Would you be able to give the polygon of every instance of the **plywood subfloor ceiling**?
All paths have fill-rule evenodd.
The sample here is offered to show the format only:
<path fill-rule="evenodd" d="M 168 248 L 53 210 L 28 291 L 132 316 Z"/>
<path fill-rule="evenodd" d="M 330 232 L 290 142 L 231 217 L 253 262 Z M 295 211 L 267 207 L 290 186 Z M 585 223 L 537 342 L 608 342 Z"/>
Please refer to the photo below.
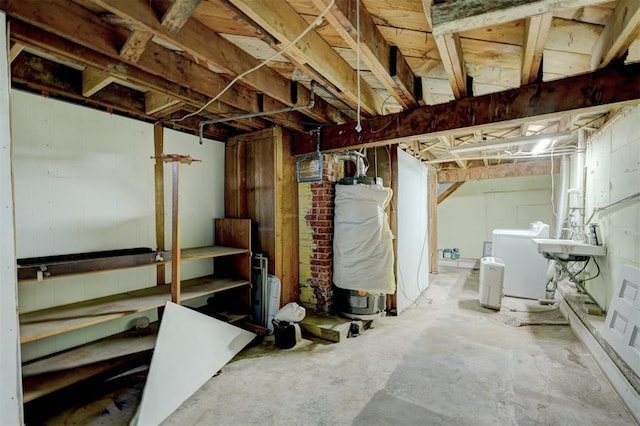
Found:
<path fill-rule="evenodd" d="M 640 2 L 636 0 L 603 1 L 599 0 L 453 0 L 145 0 L 0 0 L 0 7 L 10 18 L 12 81 L 16 87 L 195 132 L 203 120 L 218 121 L 203 128 L 206 136 L 220 140 L 277 124 L 300 134 L 294 141 L 294 154 L 312 151 L 309 131 L 321 129 L 320 150 L 334 150 L 399 142 L 408 152 L 441 170 L 467 168 L 532 159 L 532 143 L 453 154 L 450 148 L 542 133 L 572 132 L 573 136 L 558 140 L 552 147 L 557 154 L 573 149 L 578 129 L 596 130 L 625 108 L 640 101 L 633 90 L 622 98 L 612 91 L 636 82 L 640 57 Z M 581 91 L 571 106 L 559 106 L 558 93 L 565 79 L 614 67 L 620 71 L 597 75 L 604 85 L 598 96 Z M 550 107 L 527 110 L 533 100 L 510 104 L 525 91 L 540 95 Z M 430 126 L 414 124 L 428 120 L 445 120 L 448 109 L 469 116 Z M 497 117 L 498 101 L 507 110 L 519 109 L 517 119 Z M 338 143 L 324 144 L 332 132 L 347 136 Z M 467 118 L 484 115 L 491 117 L 482 122 Z M 511 89 L 512 96 L 491 97 Z M 353 131 L 359 119 L 364 131 Z M 392 134 L 386 127 L 404 127 Z M 287 47 L 279 57 L 274 54 Z M 550 146 L 540 154 L 548 155 Z M 578 83 L 568 80 L 567 87 Z"/>

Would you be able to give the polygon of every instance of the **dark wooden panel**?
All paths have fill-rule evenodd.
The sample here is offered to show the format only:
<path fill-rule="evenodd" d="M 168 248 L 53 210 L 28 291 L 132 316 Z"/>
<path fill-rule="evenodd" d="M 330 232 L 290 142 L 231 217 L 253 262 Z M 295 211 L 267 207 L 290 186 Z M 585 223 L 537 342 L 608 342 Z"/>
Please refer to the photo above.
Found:
<path fill-rule="evenodd" d="M 278 257 L 276 267 L 277 274 L 280 278 L 282 285 L 281 301 L 283 305 L 292 301 L 298 301 L 299 293 L 298 220 L 298 202 L 296 172 L 296 162 L 295 157 L 289 155 L 291 147 L 291 138 L 288 131 L 284 130 L 277 136 L 277 156 L 278 160 L 276 182 L 276 211 L 277 225 L 276 241 Z"/>
<path fill-rule="evenodd" d="M 129 249 L 104 251 L 63 255 L 17 259 L 18 277 L 19 281 L 35 280 L 39 271 L 43 271 L 43 278 L 54 278 L 60 276 L 126 268 L 163 263 L 171 259 L 171 253 L 166 251 L 155 251 L 149 248 L 135 248 Z M 159 255 L 161 260 L 157 260 Z"/>

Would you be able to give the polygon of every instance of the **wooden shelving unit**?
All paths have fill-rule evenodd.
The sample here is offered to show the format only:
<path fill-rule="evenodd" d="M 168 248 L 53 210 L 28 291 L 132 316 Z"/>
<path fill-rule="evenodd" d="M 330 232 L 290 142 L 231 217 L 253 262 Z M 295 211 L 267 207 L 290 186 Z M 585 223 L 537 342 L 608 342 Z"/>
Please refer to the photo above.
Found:
<path fill-rule="evenodd" d="M 182 281 L 180 291 L 180 301 L 187 301 L 232 290 L 239 289 L 240 296 L 236 295 L 234 305 L 242 307 L 244 312 L 223 312 L 219 317 L 234 322 L 247 318 L 251 308 L 251 263 L 251 219 L 215 219 L 215 242 L 220 245 L 180 249 L 181 261 L 213 259 L 215 275 L 206 276 Z M 171 283 L 31 312 L 20 315 L 20 333 L 21 343 L 26 343 L 90 326 L 163 306 L 171 299 Z M 122 367 L 140 358 L 123 349 L 120 354 L 114 349 L 112 359 L 105 359 L 69 370 L 50 372 L 24 378 L 24 402 L 29 401 L 94 376 L 103 374 L 112 369 Z M 123 268 L 123 260 L 114 252 L 109 252 L 109 259 L 92 256 L 76 260 L 82 263 L 79 268 L 72 264 L 74 260 L 64 260 L 67 274 L 97 272 Z M 127 267 L 144 266 L 166 263 L 171 257 L 171 252 L 166 252 L 161 263 L 146 255 L 147 261 L 140 261 L 138 253 L 125 253 Z M 80 356 L 94 345 L 99 346 L 101 341 L 65 351 L 66 358 Z M 35 270 L 37 264 L 44 264 L 45 259 L 38 259 L 29 267 Z M 131 255 L 138 259 L 131 265 Z M 46 364 L 48 359 L 36 361 Z M 32 271 L 26 279 L 31 279 Z M 59 259 L 49 265 L 57 264 Z M 56 276 L 66 275 L 61 273 Z"/>
<path fill-rule="evenodd" d="M 114 250 L 56 256 L 41 257 L 18 259 L 17 266 L 18 282 L 32 281 L 37 279 L 41 280 L 71 275 L 91 273 L 104 271 L 139 267 L 166 263 L 171 260 L 171 252 L 162 250 L 153 250 L 149 248 L 135 248 L 131 249 Z"/>
<path fill-rule="evenodd" d="M 70 331 L 112 320 L 136 313 L 163 306 L 169 298 L 170 292 L 170 285 L 163 285 L 72 304 L 60 306 L 24 314 L 20 316 L 20 329 L 21 343 L 29 342 Z M 183 281 L 182 300 L 187 301 L 200 297 L 244 286 L 251 285 L 247 280 L 239 279 L 219 278 L 212 276 Z"/>

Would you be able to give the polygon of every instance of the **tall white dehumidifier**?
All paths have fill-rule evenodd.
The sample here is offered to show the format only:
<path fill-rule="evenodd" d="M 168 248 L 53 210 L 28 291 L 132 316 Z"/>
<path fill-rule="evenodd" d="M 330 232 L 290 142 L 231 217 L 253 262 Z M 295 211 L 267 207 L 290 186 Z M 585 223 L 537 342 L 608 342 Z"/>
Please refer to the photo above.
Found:
<path fill-rule="evenodd" d="M 482 306 L 500 311 L 503 294 L 503 286 L 505 265 L 500 259 L 492 257 L 483 257 L 481 260 L 479 282 L 479 301 Z"/>

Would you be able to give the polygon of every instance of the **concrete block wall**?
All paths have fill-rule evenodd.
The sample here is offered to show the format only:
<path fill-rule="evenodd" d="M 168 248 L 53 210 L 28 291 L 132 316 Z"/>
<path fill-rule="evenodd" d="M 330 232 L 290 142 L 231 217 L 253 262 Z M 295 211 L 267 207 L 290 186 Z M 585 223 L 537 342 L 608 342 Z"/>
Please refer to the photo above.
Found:
<path fill-rule="evenodd" d="M 611 123 L 590 137 L 587 142 L 586 161 L 585 218 L 589 219 L 595 209 L 603 208 L 640 192 L 640 124 L 640 107 L 635 107 L 613 119 Z M 604 242 L 607 248 L 607 257 L 597 257 L 600 269 L 600 275 L 587 282 L 586 287 L 588 291 L 603 308 L 608 309 L 622 265 L 627 264 L 640 268 L 640 197 L 636 197 L 604 210 L 595 212 L 591 222 L 599 224 Z M 594 278 L 598 270 L 592 261 L 586 270 Z"/>
<path fill-rule="evenodd" d="M 332 155 L 324 155 L 322 182 L 298 183 L 299 226 L 299 255 L 300 303 L 306 308 L 318 313 L 329 313 L 331 306 L 333 293 L 332 286 L 332 273 L 333 223 L 335 182 L 343 176 L 342 164 L 334 162 Z"/>

